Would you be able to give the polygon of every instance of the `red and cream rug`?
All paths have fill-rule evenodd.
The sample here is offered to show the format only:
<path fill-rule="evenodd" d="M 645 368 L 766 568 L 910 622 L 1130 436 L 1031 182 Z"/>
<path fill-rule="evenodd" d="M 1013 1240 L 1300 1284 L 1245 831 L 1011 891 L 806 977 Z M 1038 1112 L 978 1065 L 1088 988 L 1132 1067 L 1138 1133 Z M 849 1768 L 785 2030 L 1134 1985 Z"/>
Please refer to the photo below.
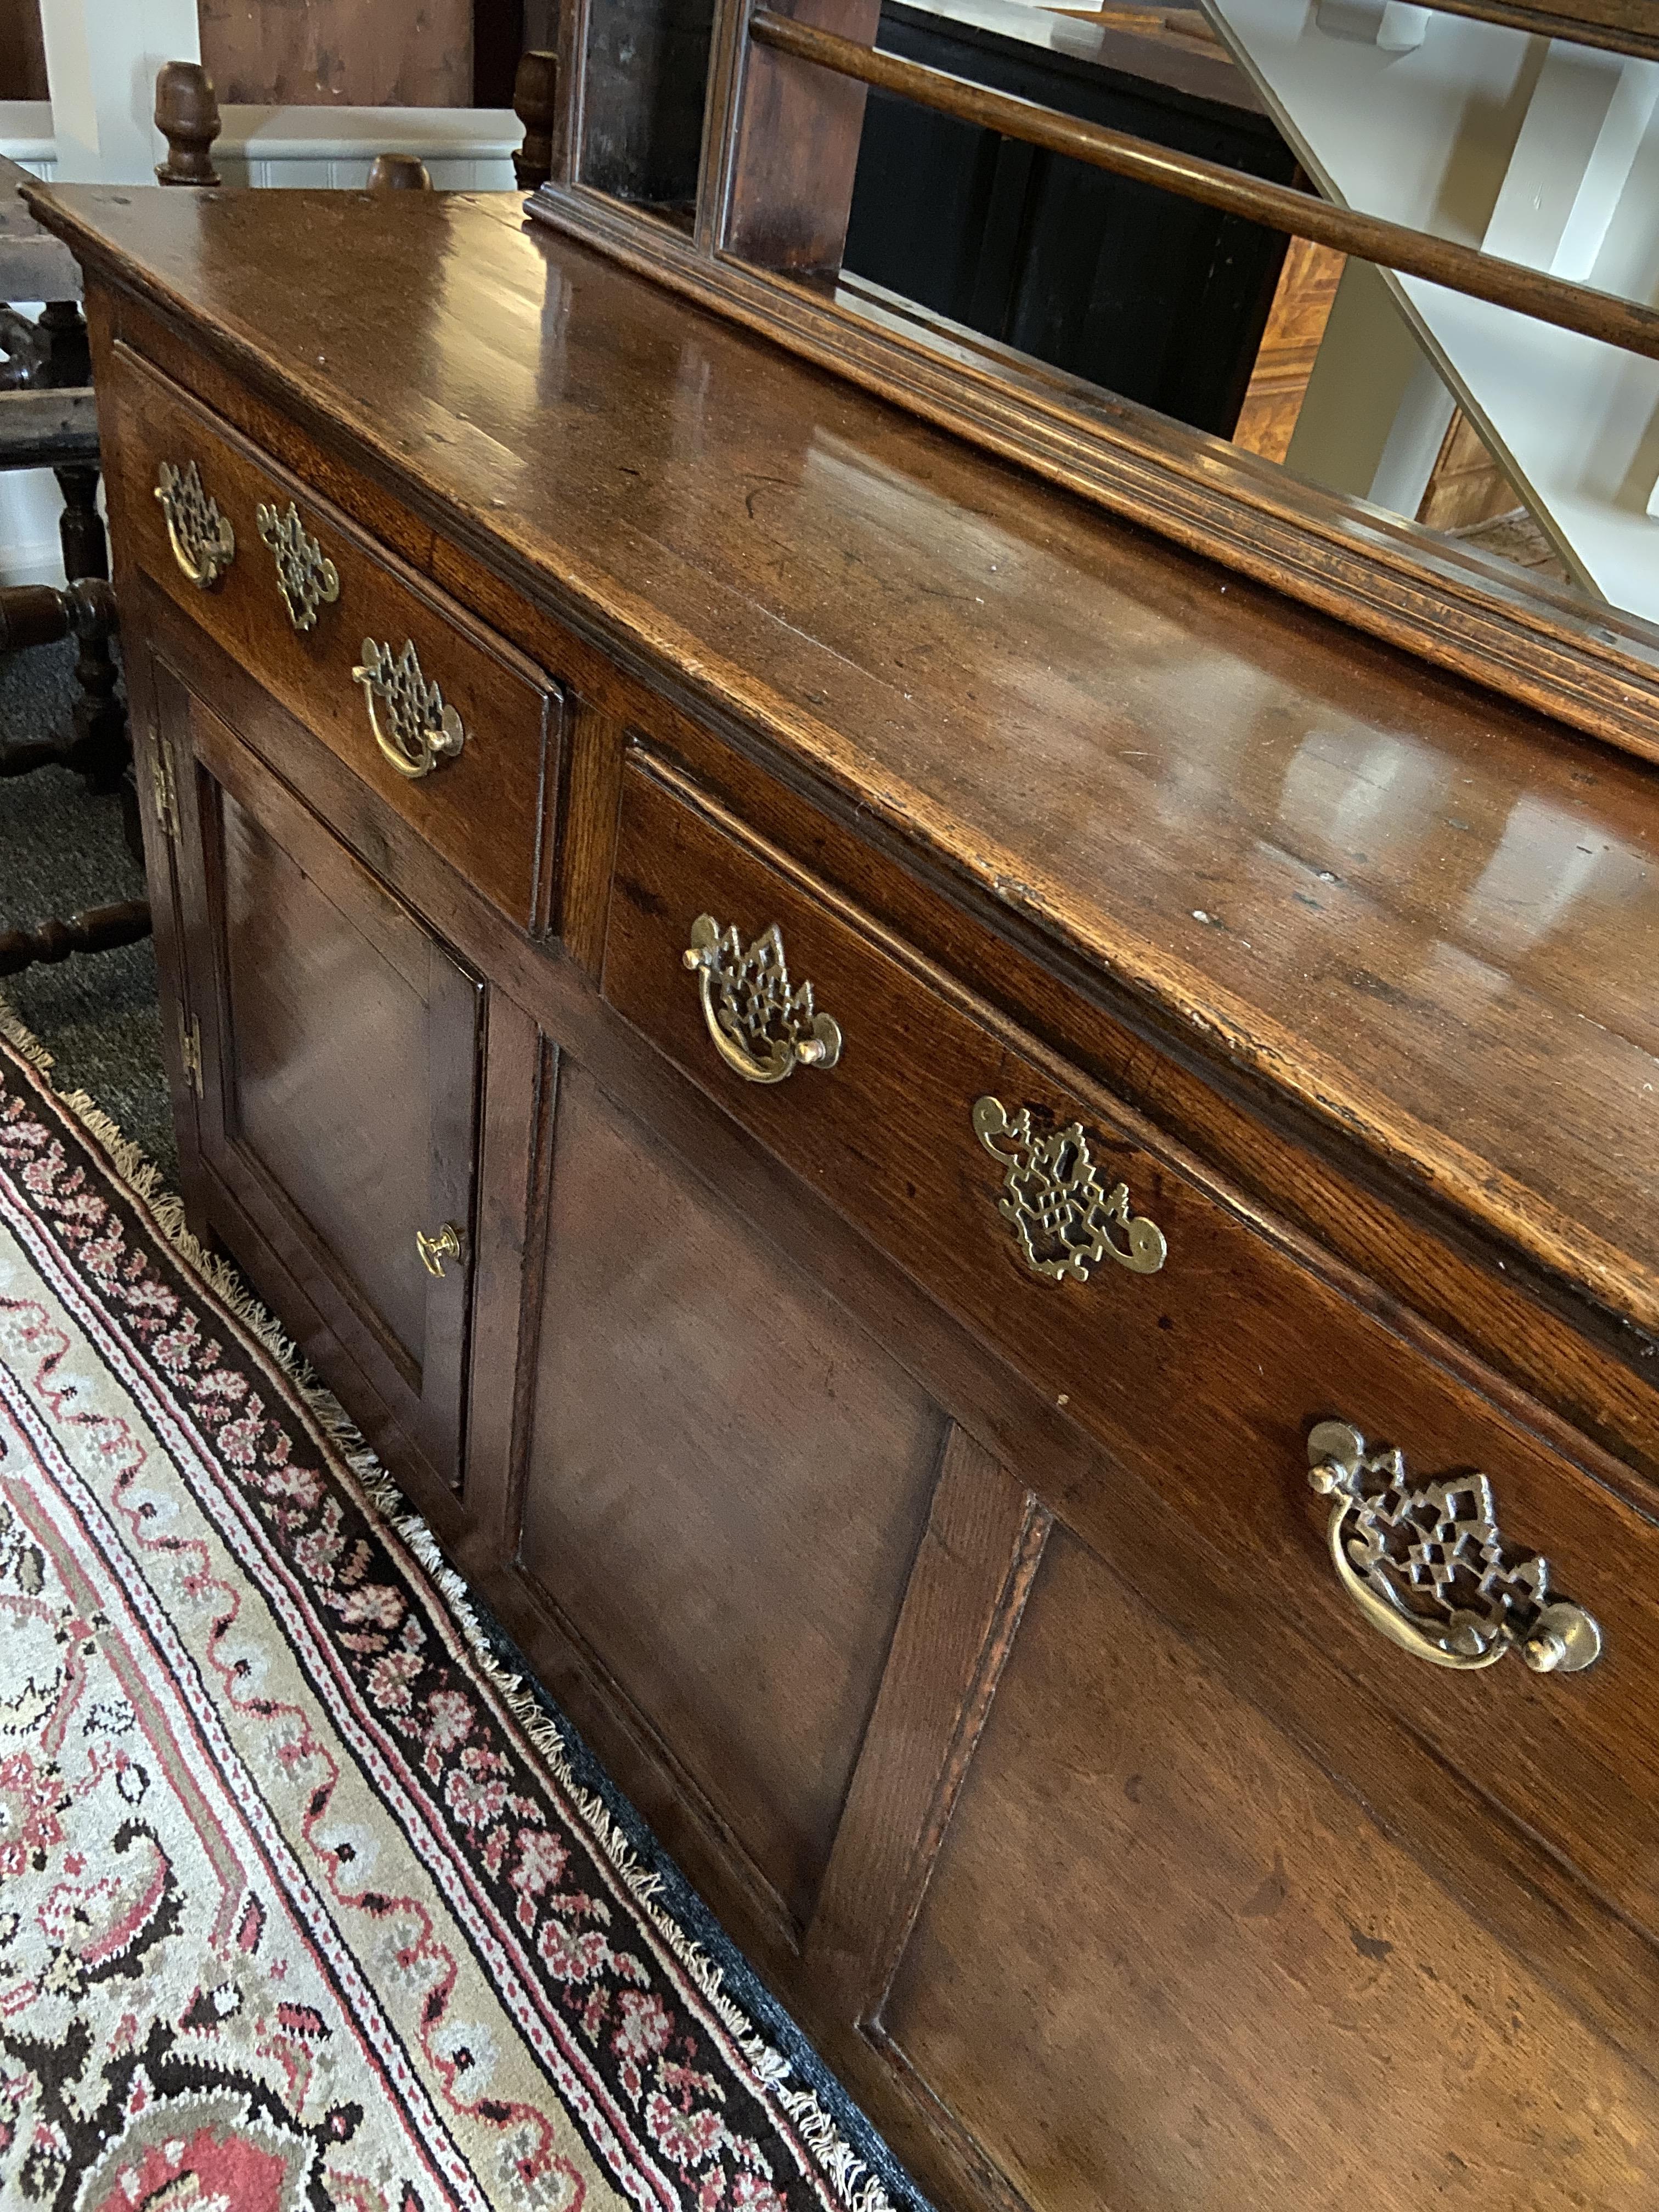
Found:
<path fill-rule="evenodd" d="M 59 1100 L 11 1024 L 0 1037 L 0 2205 L 76 2212 L 439 2212 L 439 2208 L 721 2212 L 879 2212 L 918 2203 L 881 2148 L 719 1937 L 605 1784 L 582 1785 L 556 1720 L 506 1668 L 418 1524 L 409 1522 L 325 1401 L 295 1377 L 271 1328 L 196 1249 L 88 1102 Z"/>

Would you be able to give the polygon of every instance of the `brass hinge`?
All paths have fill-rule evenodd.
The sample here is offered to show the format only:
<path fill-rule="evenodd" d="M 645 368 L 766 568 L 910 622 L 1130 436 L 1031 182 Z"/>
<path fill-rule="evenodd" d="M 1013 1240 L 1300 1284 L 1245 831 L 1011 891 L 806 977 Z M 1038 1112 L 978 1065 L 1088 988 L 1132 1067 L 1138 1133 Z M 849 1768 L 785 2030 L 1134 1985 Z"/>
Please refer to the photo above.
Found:
<path fill-rule="evenodd" d="M 179 1016 L 180 1051 L 185 1071 L 191 1089 L 198 1098 L 202 1096 L 203 1085 L 200 1028 L 197 1018 L 181 1010 Z"/>
<path fill-rule="evenodd" d="M 155 811 L 164 835 L 170 840 L 176 840 L 179 831 L 179 818 L 172 776 L 165 753 L 157 741 L 150 753 L 150 773 Z"/>

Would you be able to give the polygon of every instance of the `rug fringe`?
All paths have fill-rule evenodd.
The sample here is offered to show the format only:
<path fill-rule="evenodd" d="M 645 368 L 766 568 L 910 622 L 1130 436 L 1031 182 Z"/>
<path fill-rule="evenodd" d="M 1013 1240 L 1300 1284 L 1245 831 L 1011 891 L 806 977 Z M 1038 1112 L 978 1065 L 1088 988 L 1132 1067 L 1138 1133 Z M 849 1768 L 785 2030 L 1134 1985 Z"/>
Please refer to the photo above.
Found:
<path fill-rule="evenodd" d="M 54 1064 L 52 1056 L 22 1021 L 4 995 L 0 994 L 0 1036 L 5 1038 L 26 1061 L 43 1074 L 49 1073 Z"/>
<path fill-rule="evenodd" d="M 883 2184 L 841 2134 L 834 2118 L 809 2086 L 789 2086 L 792 2063 L 763 2037 L 725 1987 L 723 1970 L 660 1903 L 661 1879 L 641 1858 L 601 1797 L 578 1782 L 562 1733 L 523 1675 L 503 1666 L 472 1603 L 469 1584 L 447 1559 L 427 1521 L 415 1511 L 337 1398 L 319 1381 L 298 1346 L 247 1287 L 232 1262 L 205 1247 L 188 1226 L 182 1199 L 164 1187 L 161 1171 L 87 1091 L 63 1091 L 50 1081 L 54 1059 L 0 993 L 0 1036 L 35 1070 L 106 1156 L 115 1172 L 147 1209 L 160 1234 L 274 1363 L 301 1400 L 327 1448 L 350 1473 L 369 1509 L 398 1536 L 434 1589 L 481 1672 L 501 1698 L 531 1747 L 544 1761 L 629 1892 L 744 2054 L 757 2088 L 775 2097 L 849 2212 L 896 2212 Z"/>

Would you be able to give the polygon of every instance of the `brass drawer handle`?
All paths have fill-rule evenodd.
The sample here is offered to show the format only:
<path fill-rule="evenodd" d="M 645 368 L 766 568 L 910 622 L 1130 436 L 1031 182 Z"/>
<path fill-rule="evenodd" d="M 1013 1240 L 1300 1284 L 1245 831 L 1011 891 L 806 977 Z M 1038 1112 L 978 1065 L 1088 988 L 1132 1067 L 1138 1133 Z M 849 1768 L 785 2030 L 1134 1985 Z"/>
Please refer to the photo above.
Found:
<path fill-rule="evenodd" d="M 998 1210 L 1012 1226 L 1028 1267 L 1047 1279 L 1088 1281 L 1091 1270 L 1108 1257 L 1135 1273 L 1153 1273 L 1164 1267 L 1169 1248 L 1157 1224 L 1131 1212 L 1128 1187 L 1122 1181 L 1108 1188 L 1098 1176 L 1082 1125 L 1076 1121 L 1040 1135 L 1034 1133 L 1029 1108 L 1011 1117 L 999 1099 L 985 1095 L 972 1106 L 972 1125 L 981 1144 L 1006 1170 Z"/>
<path fill-rule="evenodd" d="M 181 571 L 198 589 L 213 589 L 233 562 L 236 550 L 234 527 L 204 489 L 197 463 L 192 459 L 181 469 L 165 460 L 159 465 L 154 495 L 164 512 L 172 551 Z"/>
<path fill-rule="evenodd" d="M 462 1243 L 459 1230 L 453 1223 L 445 1223 L 434 1236 L 417 1230 L 415 1239 L 418 1255 L 428 1273 L 436 1278 L 445 1279 L 444 1261 L 446 1258 L 461 1258 Z"/>
<path fill-rule="evenodd" d="M 276 562 L 277 586 L 295 630 L 302 633 L 313 629 L 320 606 L 338 600 L 340 586 L 337 569 L 306 529 L 295 502 L 290 501 L 284 514 L 274 506 L 261 502 L 256 511 L 256 522 L 260 539 L 272 553 Z"/>
<path fill-rule="evenodd" d="M 424 680 L 413 641 L 407 641 L 400 654 L 394 656 L 390 647 L 366 638 L 362 646 L 362 662 L 352 670 L 353 679 L 363 687 L 373 733 L 380 751 L 398 773 L 411 780 L 422 778 L 462 750 L 466 734 L 457 710 L 445 703 L 439 685 Z"/>
<path fill-rule="evenodd" d="M 1547 1561 L 1513 1551 L 1498 1531 L 1490 1483 L 1475 1472 L 1414 1485 L 1396 1448 L 1367 1449 L 1363 1435 L 1347 1423 L 1328 1419 L 1315 1425 L 1307 1441 L 1310 1486 L 1333 1501 L 1327 1536 L 1341 1585 L 1370 1623 L 1401 1647 L 1437 1665 L 1465 1670 L 1489 1666 L 1516 1647 L 1533 1672 L 1577 1672 L 1594 1663 L 1603 1647 L 1599 1625 L 1583 1607 L 1549 1597 Z"/>
<path fill-rule="evenodd" d="M 815 1012 L 810 981 L 792 991 L 779 927 L 773 924 L 744 951 L 735 927 L 722 931 L 713 915 L 703 914 L 694 921 L 683 963 L 698 975 L 702 1011 L 708 1034 L 724 1062 L 747 1081 L 769 1085 L 785 1080 L 799 1065 L 827 1070 L 836 1066 L 842 1047 L 842 1030 L 831 1016 Z"/>

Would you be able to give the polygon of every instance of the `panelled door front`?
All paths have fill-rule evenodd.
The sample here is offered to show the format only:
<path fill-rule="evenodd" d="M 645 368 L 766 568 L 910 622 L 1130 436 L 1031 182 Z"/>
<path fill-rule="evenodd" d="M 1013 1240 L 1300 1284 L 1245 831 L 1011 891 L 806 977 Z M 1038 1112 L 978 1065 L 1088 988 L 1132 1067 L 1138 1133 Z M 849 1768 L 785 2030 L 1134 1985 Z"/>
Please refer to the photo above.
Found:
<path fill-rule="evenodd" d="M 327 1334 L 313 1353 L 371 1436 L 385 1440 L 388 1419 L 446 1487 L 459 1480 L 477 1154 L 477 1092 L 483 987 L 239 741 L 180 677 L 159 661 L 153 664 L 154 698 L 177 790 L 191 1032 L 186 1051 L 199 1070 L 198 1125 L 208 1201 L 240 1251 L 271 1250 L 290 1279 L 270 1290 L 287 1317 L 297 1287 Z"/>

